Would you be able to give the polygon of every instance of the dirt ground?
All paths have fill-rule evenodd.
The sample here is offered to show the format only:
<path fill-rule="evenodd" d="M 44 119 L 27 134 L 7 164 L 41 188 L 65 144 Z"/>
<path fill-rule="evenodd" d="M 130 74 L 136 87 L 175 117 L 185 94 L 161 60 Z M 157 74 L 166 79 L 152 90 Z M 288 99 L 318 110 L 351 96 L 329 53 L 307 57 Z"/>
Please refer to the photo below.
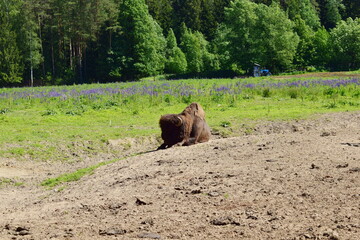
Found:
<path fill-rule="evenodd" d="M 68 183 L 56 189 L 49 190 L 37 185 L 40 181 L 75 166 L 70 165 L 8 162 L 0 166 L 0 176 L 14 177 L 27 183 L 22 187 L 9 185 L 0 188 L 0 239 L 188 239 L 355 239 L 360 239 L 360 112 L 321 115 L 305 121 L 279 122 L 264 122 L 257 125 L 251 134 L 233 138 L 213 139 L 209 142 L 187 147 L 180 147 L 157 151 L 150 151 L 98 168 L 93 175 L 87 176 L 76 182 Z M 156 147 L 145 143 L 140 149 L 147 151 Z"/>

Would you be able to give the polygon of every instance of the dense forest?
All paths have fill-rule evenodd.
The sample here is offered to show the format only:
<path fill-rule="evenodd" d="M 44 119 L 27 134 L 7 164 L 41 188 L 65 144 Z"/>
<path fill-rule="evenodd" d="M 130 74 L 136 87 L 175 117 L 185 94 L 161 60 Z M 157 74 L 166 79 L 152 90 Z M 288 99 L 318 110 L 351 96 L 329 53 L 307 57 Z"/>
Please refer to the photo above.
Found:
<path fill-rule="evenodd" d="M 0 0 L 0 87 L 44 85 L 75 84 L 99 82 L 130 81 L 161 74 L 184 76 L 224 76 L 230 73 L 241 74 L 251 74 L 252 64 L 257 63 L 275 73 L 295 71 L 336 70 L 352 70 L 360 68 L 360 1 L 346 0 L 178 0 Z"/>

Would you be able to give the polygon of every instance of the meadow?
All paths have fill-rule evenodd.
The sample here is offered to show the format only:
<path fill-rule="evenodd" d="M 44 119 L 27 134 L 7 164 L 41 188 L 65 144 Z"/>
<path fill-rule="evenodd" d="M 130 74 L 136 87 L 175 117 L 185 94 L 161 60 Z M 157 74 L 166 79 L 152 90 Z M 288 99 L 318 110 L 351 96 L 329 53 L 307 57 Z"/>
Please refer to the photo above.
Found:
<path fill-rule="evenodd" d="M 264 120 L 288 120 L 308 118 L 318 113 L 360 110 L 360 77 L 349 77 L 294 77 L 278 78 L 274 77 L 226 79 L 156 80 L 146 80 L 135 82 L 28 88 L 0 88 L 0 155 L 6 158 L 41 161 L 71 161 L 81 153 L 86 155 L 100 152 L 117 151 L 108 147 L 109 139 L 150 137 L 161 138 L 158 123 L 160 115 L 168 113 L 180 113 L 190 102 L 199 102 L 205 109 L 208 122 L 214 133 L 223 136 L 235 136 L 251 131 L 256 122 Z"/>

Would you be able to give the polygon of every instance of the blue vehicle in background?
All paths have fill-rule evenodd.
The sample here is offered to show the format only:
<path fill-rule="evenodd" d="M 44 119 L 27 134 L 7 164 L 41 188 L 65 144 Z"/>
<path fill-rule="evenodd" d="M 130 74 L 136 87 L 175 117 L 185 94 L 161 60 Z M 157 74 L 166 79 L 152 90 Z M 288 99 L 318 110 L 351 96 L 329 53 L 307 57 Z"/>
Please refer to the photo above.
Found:
<path fill-rule="evenodd" d="M 271 74 L 271 72 L 267 69 L 261 69 L 261 66 L 258 64 L 254 64 L 253 76 L 255 77 L 266 76 L 270 76 Z"/>
<path fill-rule="evenodd" d="M 271 72 L 267 69 L 261 69 L 260 73 L 262 77 L 263 76 L 270 76 L 271 74 Z"/>

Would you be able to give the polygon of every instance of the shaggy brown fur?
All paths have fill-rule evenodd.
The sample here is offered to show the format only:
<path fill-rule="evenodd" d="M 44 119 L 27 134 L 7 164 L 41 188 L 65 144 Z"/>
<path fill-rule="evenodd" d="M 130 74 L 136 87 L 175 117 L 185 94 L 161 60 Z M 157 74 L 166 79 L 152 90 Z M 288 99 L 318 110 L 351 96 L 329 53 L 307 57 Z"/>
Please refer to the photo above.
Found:
<path fill-rule="evenodd" d="M 189 143 L 187 145 L 195 144 L 200 143 L 206 142 L 210 140 L 211 132 L 210 133 L 210 128 L 206 122 L 205 119 L 201 119 L 196 117 L 195 118 L 193 125 Z"/>
<path fill-rule="evenodd" d="M 196 144 L 196 143 L 205 142 L 209 140 L 211 134 L 210 129 L 205 120 L 205 113 L 203 109 L 199 103 L 193 103 L 188 106 L 185 109 L 182 113 L 178 114 L 169 114 L 161 116 L 159 123 L 162 131 L 162 138 L 165 142 L 157 149 L 163 149 L 168 148 L 174 145 L 178 146 Z"/>

